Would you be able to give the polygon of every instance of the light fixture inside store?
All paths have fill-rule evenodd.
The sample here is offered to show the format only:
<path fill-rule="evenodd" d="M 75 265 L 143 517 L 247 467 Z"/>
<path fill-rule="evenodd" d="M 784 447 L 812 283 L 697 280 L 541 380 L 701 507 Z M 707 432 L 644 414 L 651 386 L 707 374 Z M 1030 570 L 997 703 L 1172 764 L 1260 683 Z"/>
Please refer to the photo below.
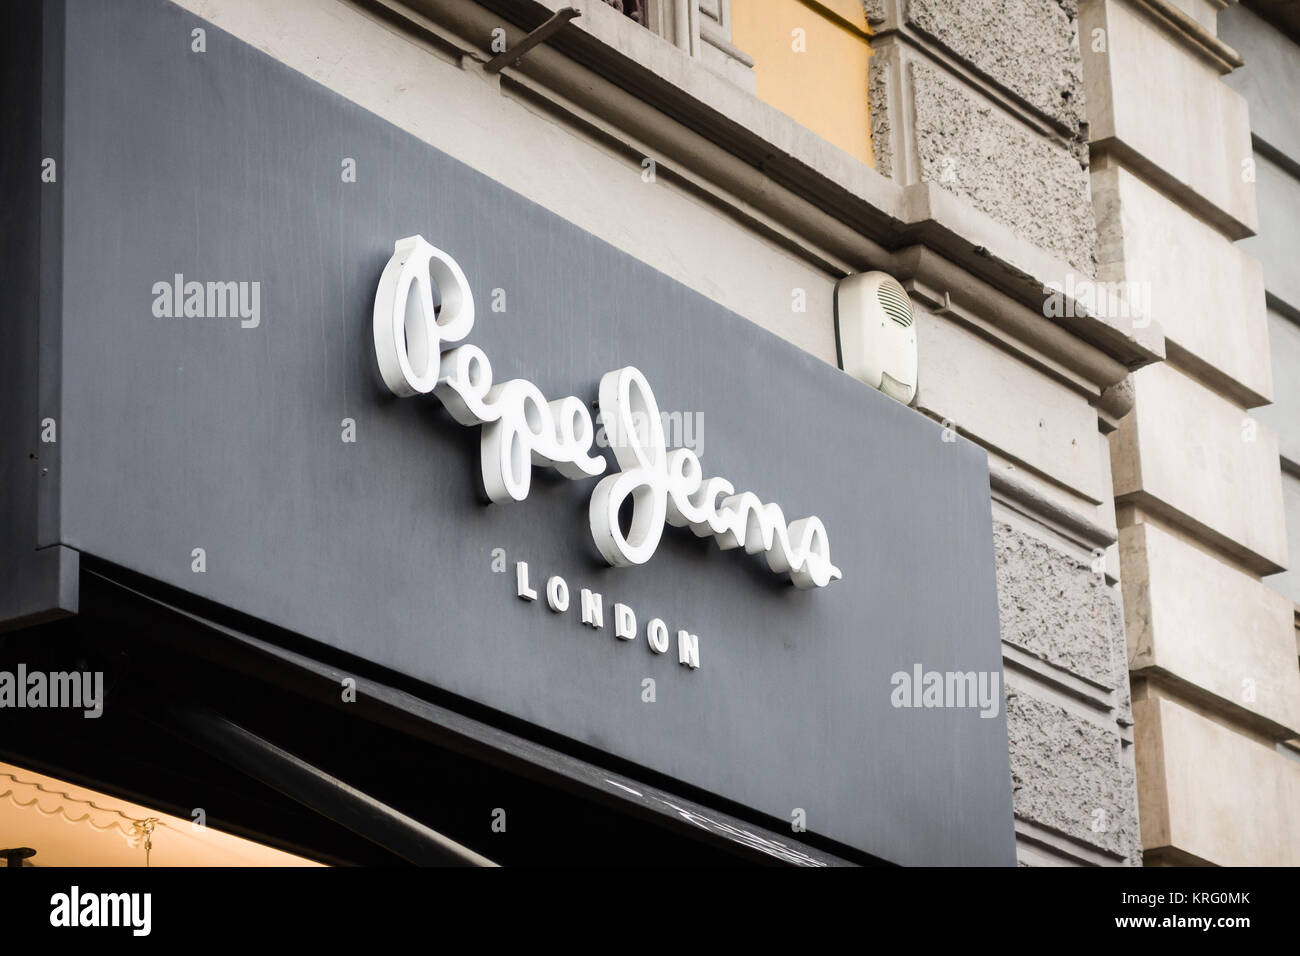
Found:
<path fill-rule="evenodd" d="M 0 761 L 0 832 L 10 850 L 0 850 L 0 868 L 7 865 L 47 867 L 76 866 L 319 866 L 316 862 L 211 827 L 192 819 L 176 817 L 162 811 Z M 39 848 L 39 855 L 33 855 L 31 847 Z"/>

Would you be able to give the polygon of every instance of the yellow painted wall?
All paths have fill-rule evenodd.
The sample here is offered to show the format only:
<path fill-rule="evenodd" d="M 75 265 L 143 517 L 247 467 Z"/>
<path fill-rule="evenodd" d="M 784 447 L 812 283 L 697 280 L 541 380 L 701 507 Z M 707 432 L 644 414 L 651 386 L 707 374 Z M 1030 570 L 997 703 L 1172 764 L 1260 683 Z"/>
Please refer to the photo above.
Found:
<path fill-rule="evenodd" d="M 867 25 L 860 0 L 823 0 L 819 3 L 800 0 L 731 0 L 732 44 L 753 57 L 758 97 L 785 113 L 818 135 L 869 165 L 874 165 L 868 98 L 868 62 L 871 52 L 866 38 L 827 15 L 829 10 L 866 33 Z M 795 30 L 803 29 L 806 51 L 796 52 Z"/>

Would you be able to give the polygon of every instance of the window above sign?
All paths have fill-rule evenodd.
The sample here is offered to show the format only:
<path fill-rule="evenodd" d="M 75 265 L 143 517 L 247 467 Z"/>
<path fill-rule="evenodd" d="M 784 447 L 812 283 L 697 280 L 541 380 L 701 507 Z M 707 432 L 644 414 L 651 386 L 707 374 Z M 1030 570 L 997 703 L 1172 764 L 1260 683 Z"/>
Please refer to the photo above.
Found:
<path fill-rule="evenodd" d="M 870 32 L 861 0 L 602 0 L 606 5 L 704 62 L 713 69 L 853 157 L 874 167 L 868 96 Z"/>
<path fill-rule="evenodd" d="M 713 0 L 714 4 L 729 8 L 729 30 L 732 42 L 753 57 L 757 96 L 842 150 L 869 165 L 875 166 L 868 98 L 869 60 L 872 54 L 869 29 L 861 0 Z"/>
<path fill-rule="evenodd" d="M 650 20 L 648 12 L 649 0 L 603 0 L 604 3 L 638 23 L 644 26 L 649 25 Z"/>

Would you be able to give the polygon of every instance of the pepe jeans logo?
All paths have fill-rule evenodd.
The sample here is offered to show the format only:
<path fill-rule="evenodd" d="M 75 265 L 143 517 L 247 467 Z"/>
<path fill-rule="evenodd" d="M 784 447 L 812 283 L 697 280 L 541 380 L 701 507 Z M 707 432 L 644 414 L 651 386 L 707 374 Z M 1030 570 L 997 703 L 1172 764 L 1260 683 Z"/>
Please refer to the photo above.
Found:
<path fill-rule="evenodd" d="M 433 393 L 460 425 L 482 425 L 480 462 L 484 486 L 492 502 L 523 501 L 529 492 L 533 465 L 549 466 L 571 480 L 600 476 L 606 470 L 605 458 L 591 453 L 597 432 L 585 403 L 575 395 L 549 401 L 535 384 L 519 378 L 495 385 L 488 356 L 472 343 L 449 347 L 466 338 L 474 324 L 474 303 L 467 279 L 456 261 L 418 235 L 399 240 L 381 276 L 374 306 L 373 328 L 378 368 L 389 391 L 400 397 Z M 668 451 L 660 412 L 648 381 L 638 369 L 630 366 L 603 374 L 598 388 L 601 417 L 620 472 L 600 479 L 590 499 L 589 524 L 598 551 L 612 567 L 645 564 L 656 551 L 665 524 L 689 528 L 699 537 L 712 536 L 721 549 L 763 554 L 771 571 L 787 575 L 798 588 L 824 587 L 842 574 L 830 561 L 828 532 L 816 515 L 786 523 L 782 509 L 750 492 L 738 493 L 725 477 L 705 478 L 698 455 L 687 447 Z M 632 515 L 627 532 L 620 526 L 619 511 L 630 498 Z M 441 293 L 441 309 L 434 310 L 431 279 Z"/>

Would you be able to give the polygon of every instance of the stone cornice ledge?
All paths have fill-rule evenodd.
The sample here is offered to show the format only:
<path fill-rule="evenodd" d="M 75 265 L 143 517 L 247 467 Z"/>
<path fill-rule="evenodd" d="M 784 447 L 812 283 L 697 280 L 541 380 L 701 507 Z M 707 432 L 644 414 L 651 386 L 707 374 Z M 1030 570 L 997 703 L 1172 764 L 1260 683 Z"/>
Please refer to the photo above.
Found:
<path fill-rule="evenodd" d="M 1233 49 L 1204 28 L 1193 18 L 1174 5 L 1170 0 L 1122 0 L 1135 9 L 1145 14 L 1195 53 L 1210 62 L 1224 75 L 1244 65 L 1244 59 Z"/>
<path fill-rule="evenodd" d="M 895 251 L 921 242 L 1041 316 L 1047 281 L 1063 284 L 1072 267 L 937 185 L 923 182 L 906 188 L 831 145 L 789 117 L 722 78 L 702 62 L 596 0 L 352 0 L 399 13 L 406 8 L 468 41 L 475 60 L 486 61 L 493 29 L 505 27 L 509 46 L 565 5 L 580 8 L 582 16 L 504 71 L 531 80 L 659 151 L 671 160 L 836 257 L 846 272 L 887 267 Z M 1078 343 L 1059 358 L 1068 365 L 1096 366 L 1079 355 L 1091 347 L 1129 370 L 1164 358 L 1164 337 L 1158 325 L 1126 330 L 1079 309 L 1077 318 L 1042 321 L 1066 328 Z"/>
<path fill-rule="evenodd" d="M 1010 503 L 1022 505 L 1040 520 L 1045 518 L 1057 524 L 1069 535 L 1075 538 L 1089 548 L 1107 548 L 1118 540 L 1118 532 L 1107 528 L 1078 511 L 1066 507 L 1052 500 L 1035 488 L 1033 484 L 1004 467 L 997 467 L 990 458 L 990 489 L 995 496 L 1005 499 Z"/>
<path fill-rule="evenodd" d="M 1041 310 L 1045 296 L 1044 281 L 1062 282 L 1071 275 L 1077 284 L 1085 284 L 1093 281 L 1039 246 L 1021 239 L 1015 232 L 934 183 L 924 182 L 905 187 L 905 241 L 923 243 L 983 278 L 1000 291 L 1036 310 Z M 1128 320 L 1103 318 L 1087 312 L 1082 305 L 1066 300 L 1074 308 L 1066 308 L 1067 316 L 1045 322 L 1062 328 L 1131 369 L 1165 359 L 1164 338 L 1161 326 L 1153 321 L 1141 328 Z M 977 238 L 983 243 L 973 250 L 976 256 L 988 260 L 987 267 L 974 267 L 968 262 L 970 241 Z"/>

